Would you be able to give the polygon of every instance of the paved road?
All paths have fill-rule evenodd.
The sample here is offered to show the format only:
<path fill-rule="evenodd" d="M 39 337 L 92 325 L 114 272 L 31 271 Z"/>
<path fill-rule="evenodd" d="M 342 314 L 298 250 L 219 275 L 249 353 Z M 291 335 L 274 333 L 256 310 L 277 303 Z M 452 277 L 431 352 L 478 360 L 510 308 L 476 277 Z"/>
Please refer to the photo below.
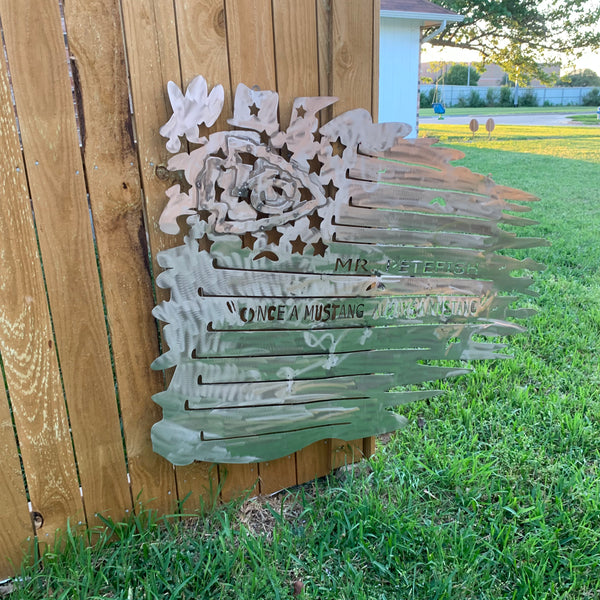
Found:
<path fill-rule="evenodd" d="M 496 125 L 529 125 L 552 126 L 566 126 L 570 125 L 581 126 L 586 126 L 582 123 L 568 119 L 570 113 L 532 113 L 518 115 L 514 114 L 506 115 L 492 115 Z M 418 121 L 422 124 L 433 123 L 438 123 L 468 125 L 472 118 L 476 118 L 479 122 L 482 128 L 489 117 L 485 114 L 453 116 L 451 107 L 444 116 L 444 120 L 439 120 L 437 116 L 433 117 L 420 117 Z M 588 113 L 578 113 L 579 115 L 584 114 L 589 114 L 596 115 L 595 111 L 592 110 Z"/>

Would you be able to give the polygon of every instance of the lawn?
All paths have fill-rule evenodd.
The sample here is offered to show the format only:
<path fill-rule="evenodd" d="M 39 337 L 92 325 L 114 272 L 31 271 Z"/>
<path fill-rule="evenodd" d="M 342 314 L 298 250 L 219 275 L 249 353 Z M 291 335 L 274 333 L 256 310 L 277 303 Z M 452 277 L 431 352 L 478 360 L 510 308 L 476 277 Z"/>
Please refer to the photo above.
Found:
<path fill-rule="evenodd" d="M 589 113 L 595 113 L 596 107 L 586 106 L 550 106 L 548 107 L 483 107 L 479 108 L 467 107 L 446 107 L 447 115 L 451 116 L 470 115 L 482 115 L 491 116 L 521 114 L 559 113 L 566 114 Z M 419 115 L 422 117 L 436 117 L 433 108 L 419 108 Z"/>
<path fill-rule="evenodd" d="M 509 339 L 513 360 L 472 363 L 473 373 L 454 380 L 429 384 L 445 390 L 445 396 L 403 407 L 411 425 L 380 443 L 375 457 L 358 468 L 271 498 L 218 508 L 203 518 L 157 520 L 149 511 L 126 524 L 115 524 L 89 548 L 81 535 L 64 535 L 61 551 L 49 552 L 37 566 L 24 569 L 9 598 L 120 598 L 130 600 L 162 598 L 284 599 L 298 597 L 324 600 L 469 599 L 577 599 L 599 597 L 600 549 L 600 241 L 600 131 L 594 128 L 497 127 L 490 141 L 485 133 L 472 140 L 465 126 L 422 125 L 420 133 L 435 136 L 466 154 L 459 164 L 492 176 L 497 182 L 529 191 L 542 198 L 531 214 L 540 222 L 526 233 L 548 238 L 553 246 L 526 251 L 528 255 L 547 264 L 547 270 L 534 276 L 539 296 L 533 300 L 539 312 L 527 322 L 529 333 Z"/>

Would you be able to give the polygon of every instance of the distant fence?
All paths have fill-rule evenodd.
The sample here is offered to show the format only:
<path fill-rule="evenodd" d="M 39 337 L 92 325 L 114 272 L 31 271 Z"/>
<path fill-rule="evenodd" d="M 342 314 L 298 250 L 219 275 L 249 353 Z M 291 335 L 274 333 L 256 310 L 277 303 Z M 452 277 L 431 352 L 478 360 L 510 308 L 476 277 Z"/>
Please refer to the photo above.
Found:
<path fill-rule="evenodd" d="M 170 116 L 167 80 L 185 87 L 196 74 L 203 74 L 211 87 L 221 82 L 225 88 L 225 109 L 212 130 L 226 130 L 233 91 L 239 82 L 279 92 L 281 121 L 288 123 L 293 99 L 298 96 L 339 96 L 326 118 L 359 106 L 376 113 L 379 0 L 73 0 L 19 0 L 0 0 L 0 16 L 5 50 L 0 67 L 0 176 L 3 192 L 0 210 L 0 354 L 4 385 L 0 385 L 0 578 L 12 574 L 31 542 L 44 546 L 66 522 L 99 524 L 98 513 L 119 519 L 142 504 L 163 513 L 173 511 L 185 497 L 190 510 L 211 499 L 220 485 L 224 501 L 250 488 L 266 494 L 325 474 L 351 456 L 372 453 L 373 439 L 319 442 L 295 454 L 268 463 L 214 467 L 199 463 L 176 468 L 151 450 L 150 428 L 162 415 L 150 397 L 164 388 L 163 376 L 148 367 L 160 353 L 160 334 L 151 312 L 154 305 L 152 271 L 157 251 L 181 242 L 161 233 L 157 225 L 170 183 L 160 178 L 167 159 L 165 140 L 157 132 Z M 155 289 L 158 300 L 164 299 L 164 290 Z"/>
<path fill-rule="evenodd" d="M 556 106 L 583 105 L 583 98 L 594 88 L 588 87 L 557 87 L 553 88 L 545 87 L 519 87 L 519 97 L 528 92 L 535 94 L 539 106 L 546 104 Z M 485 102 L 489 89 L 494 91 L 496 98 L 499 98 L 501 87 L 497 86 L 470 86 L 438 85 L 438 93 L 443 102 L 447 106 L 453 106 L 458 104 L 460 99 L 468 100 L 470 94 L 475 90 Z M 436 87 L 434 84 L 422 84 L 419 89 L 423 93 L 427 93 Z M 510 88 L 512 94 L 515 88 Z"/>

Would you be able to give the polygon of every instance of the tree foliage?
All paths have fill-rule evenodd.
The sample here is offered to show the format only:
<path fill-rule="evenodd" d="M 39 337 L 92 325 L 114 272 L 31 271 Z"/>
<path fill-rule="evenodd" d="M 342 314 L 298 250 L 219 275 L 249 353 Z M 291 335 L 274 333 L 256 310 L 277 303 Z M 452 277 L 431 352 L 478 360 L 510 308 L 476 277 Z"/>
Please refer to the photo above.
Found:
<path fill-rule="evenodd" d="M 600 85 L 600 76 L 590 69 L 585 69 L 583 70 L 574 71 L 560 78 L 557 86 L 564 87 L 591 87 Z"/>
<path fill-rule="evenodd" d="M 480 75 L 475 68 L 461 64 L 453 64 L 447 71 L 446 73 L 438 78 L 438 81 L 447 85 L 465 85 L 476 86 L 479 79 Z"/>
<path fill-rule="evenodd" d="M 561 55 L 567 55 L 571 60 L 579 57 L 584 51 L 600 49 L 600 2 L 596 0 L 548 0 L 541 2 L 534 0 L 439 0 L 435 2 L 466 17 L 462 23 L 449 23 L 444 31 L 428 42 L 435 46 L 448 46 L 478 51 L 486 63 L 496 63 L 504 69 L 512 80 L 527 83 L 534 77 L 547 82 L 552 78 L 542 70 L 540 63 L 561 63 Z"/>

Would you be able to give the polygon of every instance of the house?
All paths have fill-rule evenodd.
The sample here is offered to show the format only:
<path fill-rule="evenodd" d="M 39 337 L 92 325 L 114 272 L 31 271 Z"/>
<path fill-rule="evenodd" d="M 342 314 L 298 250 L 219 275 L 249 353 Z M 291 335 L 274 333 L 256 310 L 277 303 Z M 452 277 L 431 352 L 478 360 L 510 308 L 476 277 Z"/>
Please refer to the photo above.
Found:
<path fill-rule="evenodd" d="M 427 0 L 381 0 L 380 29 L 379 122 L 401 121 L 410 124 L 413 130 L 409 137 L 416 137 L 419 93 L 419 71 L 421 43 L 428 40 L 422 37 L 422 28 L 437 26 L 436 31 L 429 35 L 429 39 L 446 27 L 447 23 L 463 21 L 464 17 L 450 10 L 437 5 Z"/>

